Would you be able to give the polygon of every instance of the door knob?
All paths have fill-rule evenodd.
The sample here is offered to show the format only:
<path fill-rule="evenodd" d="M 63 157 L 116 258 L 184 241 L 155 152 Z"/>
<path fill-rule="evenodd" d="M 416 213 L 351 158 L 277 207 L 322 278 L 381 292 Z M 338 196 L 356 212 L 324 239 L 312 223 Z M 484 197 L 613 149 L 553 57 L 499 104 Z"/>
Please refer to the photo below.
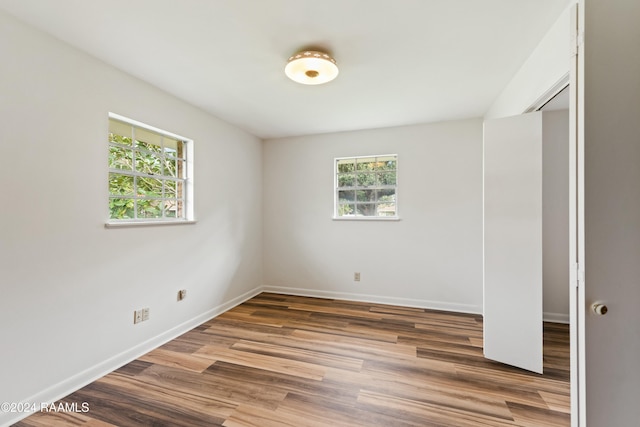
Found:
<path fill-rule="evenodd" d="M 600 315 L 605 315 L 608 311 L 608 310 L 607 306 L 601 303 L 594 303 L 592 306 L 593 311 L 597 314 Z"/>

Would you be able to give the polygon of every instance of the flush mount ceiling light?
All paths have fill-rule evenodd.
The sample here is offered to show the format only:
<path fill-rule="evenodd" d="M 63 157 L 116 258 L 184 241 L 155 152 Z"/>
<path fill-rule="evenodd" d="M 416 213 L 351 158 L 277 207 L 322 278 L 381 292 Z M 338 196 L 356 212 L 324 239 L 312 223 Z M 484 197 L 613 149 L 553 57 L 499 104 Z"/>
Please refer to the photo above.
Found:
<path fill-rule="evenodd" d="M 339 72 L 335 59 L 328 54 L 323 52 L 310 50 L 300 52 L 290 57 L 285 68 L 285 74 L 294 81 L 302 84 L 313 85 L 326 83 L 336 78 Z"/>

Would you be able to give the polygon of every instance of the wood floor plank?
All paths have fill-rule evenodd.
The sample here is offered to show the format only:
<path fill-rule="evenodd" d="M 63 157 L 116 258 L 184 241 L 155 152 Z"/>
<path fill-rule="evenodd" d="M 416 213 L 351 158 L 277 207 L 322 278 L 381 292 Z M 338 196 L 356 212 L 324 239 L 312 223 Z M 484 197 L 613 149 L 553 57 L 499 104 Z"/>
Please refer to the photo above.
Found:
<path fill-rule="evenodd" d="M 566 414 L 570 414 L 570 396 L 563 394 L 559 394 L 543 391 L 539 391 L 540 395 L 547 404 L 547 405 L 551 410 L 564 413 Z"/>
<path fill-rule="evenodd" d="M 125 378 L 114 376 L 107 376 L 96 382 L 102 390 L 107 390 L 123 399 L 143 399 L 150 402 L 157 407 L 170 408 L 172 413 L 182 419 L 188 418 L 194 421 L 211 420 L 223 420 L 231 414 L 237 405 L 217 399 L 212 394 L 199 392 L 188 393 L 144 380 L 144 376 L 133 378 Z M 183 413 L 189 414 L 187 418 Z M 144 406 L 149 406 L 147 402 Z"/>
<path fill-rule="evenodd" d="M 202 358 L 194 358 L 191 354 L 187 354 L 158 348 L 142 356 L 138 360 L 154 364 L 185 369 L 190 371 L 201 372 L 210 366 L 213 362 Z M 202 347 L 195 351 L 199 351 Z"/>
<path fill-rule="evenodd" d="M 204 357 L 210 360 L 220 361 L 239 364 L 243 366 L 258 368 L 277 373 L 284 373 L 312 380 L 321 381 L 326 371 L 326 368 L 310 363 L 283 358 L 232 349 L 227 350 L 211 346 L 206 346 L 194 353 L 195 357 Z"/>
<path fill-rule="evenodd" d="M 312 381 L 292 375 L 275 373 L 258 369 L 221 362 L 211 366 L 206 373 L 217 380 L 229 385 L 237 384 L 238 388 L 244 388 L 248 384 L 258 389 L 267 390 L 271 393 L 277 393 L 281 396 L 277 403 L 281 403 L 290 393 L 308 396 L 318 399 L 322 399 L 336 403 L 355 403 L 360 389 L 350 384 L 328 380 L 318 381 Z"/>
<path fill-rule="evenodd" d="M 426 425 L 435 425 L 441 427 L 466 427 L 489 426 L 497 427 L 506 426 L 513 426 L 511 417 L 497 417 L 467 410 L 448 406 L 444 406 L 410 399 L 401 398 L 396 396 L 367 392 L 362 392 L 359 401 L 361 404 L 378 407 L 380 411 L 392 416 L 396 419 L 404 420 L 407 422 L 422 422 Z"/>
<path fill-rule="evenodd" d="M 544 409 L 516 403 L 508 402 L 509 408 L 513 414 L 514 420 L 518 426 L 525 427 L 552 427 L 560 425 L 570 425 L 570 415 L 562 412 L 544 410 Z"/>
<path fill-rule="evenodd" d="M 258 343 L 246 341 L 239 341 L 230 348 L 239 351 L 244 351 L 252 353 L 266 355 L 288 360 L 293 360 L 322 366 L 354 371 L 362 370 L 363 360 L 322 352 L 312 351 L 264 343 Z"/>
<path fill-rule="evenodd" d="M 361 318 L 382 320 L 382 315 L 362 309 L 360 310 L 349 307 L 331 306 L 327 306 L 323 305 L 321 306 L 303 303 L 294 303 L 289 306 L 289 309 L 294 310 L 313 311 L 313 317 L 325 318 L 324 317 L 330 318 L 340 316 L 346 318 L 353 318 L 357 319 Z"/>
<path fill-rule="evenodd" d="M 28 418 L 20 423 L 19 424 L 24 427 L 47 427 L 51 426 L 62 427 L 69 427 L 86 426 L 91 419 L 87 415 L 70 412 L 61 412 L 57 413 L 47 413 L 46 417 L 39 413 Z"/>
<path fill-rule="evenodd" d="M 474 388 L 466 387 L 464 380 L 448 375 L 433 375 L 426 373 L 419 374 L 414 372 L 410 375 L 399 375 L 395 370 L 385 370 L 382 366 L 371 367 L 367 366 L 364 371 L 369 374 L 372 380 L 361 388 L 363 392 L 391 395 L 404 399 L 408 399 L 454 409 L 465 410 L 472 413 L 488 415 L 501 419 L 510 419 L 511 415 L 502 396 L 485 393 L 480 393 Z"/>
<path fill-rule="evenodd" d="M 405 426 L 418 427 L 413 424 L 402 422 L 386 414 L 375 411 L 364 410 L 348 402 L 344 403 L 336 403 L 326 399 L 319 399 L 291 392 L 279 407 L 276 412 L 284 417 L 288 419 L 296 419 L 299 426 L 320 426 L 353 427 L 388 426 Z"/>
<path fill-rule="evenodd" d="M 566 427 L 570 425 L 569 325 L 544 324 L 544 375 L 535 374 L 485 359 L 482 348 L 482 316 L 378 304 L 262 293 L 64 398 L 63 402 L 86 402 L 91 409 L 86 413 L 37 413 L 16 424 L 20 427 L 205 426 L 243 427 L 391 427 Z"/>
<path fill-rule="evenodd" d="M 291 336 L 318 343 L 323 343 L 324 346 L 334 349 L 339 354 L 343 352 L 352 355 L 352 357 L 366 359 L 380 357 L 407 356 L 414 357 L 417 349 L 413 346 L 383 342 L 357 337 L 359 338 L 340 335 L 334 335 L 329 333 L 302 331 L 297 330 L 292 332 Z"/>
<path fill-rule="evenodd" d="M 180 392 L 187 396 L 195 395 L 210 398 L 213 404 L 225 407 L 229 405 L 249 404 L 274 410 L 286 396 L 286 390 L 253 383 L 249 381 L 244 381 L 244 376 L 239 376 L 234 379 L 218 377 L 210 374 L 211 366 L 204 372 L 200 374 L 161 366 L 153 366 L 143 372 L 140 376 L 145 383 L 171 388 Z"/>
<path fill-rule="evenodd" d="M 223 424 L 224 427 L 298 427 L 302 425 L 309 427 L 326 427 L 326 421 L 322 420 L 315 421 L 307 417 L 303 419 L 301 425 L 301 420 L 297 417 L 288 417 L 281 412 L 267 410 L 246 405 L 240 405 L 225 421 Z"/>

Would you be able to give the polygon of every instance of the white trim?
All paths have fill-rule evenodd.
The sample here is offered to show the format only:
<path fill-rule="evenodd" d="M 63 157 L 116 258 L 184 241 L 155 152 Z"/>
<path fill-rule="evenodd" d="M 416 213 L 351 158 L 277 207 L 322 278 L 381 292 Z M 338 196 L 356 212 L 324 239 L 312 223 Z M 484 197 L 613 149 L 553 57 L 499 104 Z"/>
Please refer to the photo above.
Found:
<path fill-rule="evenodd" d="M 193 142 L 192 138 L 187 138 L 174 133 L 170 132 L 164 130 L 132 119 L 115 113 L 109 112 L 107 116 L 111 119 L 118 120 L 134 126 L 148 130 L 152 132 L 156 133 L 176 139 L 188 142 Z"/>
<path fill-rule="evenodd" d="M 570 334 L 571 352 L 571 418 L 572 426 L 583 427 L 587 426 L 586 341 L 586 294 L 584 276 L 586 269 L 585 210 L 585 90 L 586 86 L 585 79 L 585 0 L 579 0 L 578 5 L 572 8 L 572 18 L 571 32 L 575 31 L 576 44 L 575 55 L 571 60 L 571 99 L 570 103 L 571 141 L 570 197 L 571 207 L 571 261 L 576 262 L 578 266 L 576 288 L 571 291 L 570 309 L 572 326 Z"/>
<path fill-rule="evenodd" d="M 105 224 L 105 228 L 118 228 L 137 227 L 156 226 L 179 225 L 195 224 L 198 222 L 195 220 L 158 220 L 146 219 L 148 220 L 129 221 L 107 222 Z"/>
<path fill-rule="evenodd" d="M 537 99 L 530 106 L 524 113 L 527 113 L 540 110 L 545 105 L 559 93 L 563 90 L 569 85 L 570 81 L 570 73 L 568 72 L 559 79 L 559 80 L 546 91 Z"/>
<path fill-rule="evenodd" d="M 334 158 L 335 161 L 340 160 L 358 159 L 367 158 L 388 157 L 398 157 L 397 153 L 390 153 L 386 154 L 378 154 L 370 155 L 350 156 L 346 156 L 338 157 Z"/>
<path fill-rule="evenodd" d="M 156 336 L 149 339 L 132 348 L 111 357 L 102 362 L 21 401 L 39 407 L 41 403 L 47 403 L 54 402 L 106 375 L 190 330 L 250 299 L 262 292 L 262 287 L 258 287 L 224 303 L 219 305 Z M 0 425 L 7 427 L 32 414 L 33 413 L 0 413 Z"/>
<path fill-rule="evenodd" d="M 417 308 L 429 309 L 472 314 L 482 314 L 481 307 L 475 305 L 465 304 L 458 304 L 446 302 L 393 297 L 365 294 L 358 294 L 341 292 L 314 290 L 298 288 L 272 286 L 264 286 L 261 291 L 286 295 L 314 297 L 352 301 L 383 304 Z"/>
<path fill-rule="evenodd" d="M 331 220 L 338 221 L 399 221 L 402 219 L 396 216 L 391 217 L 378 216 L 380 217 L 357 216 L 346 216 L 338 217 L 334 216 Z"/>

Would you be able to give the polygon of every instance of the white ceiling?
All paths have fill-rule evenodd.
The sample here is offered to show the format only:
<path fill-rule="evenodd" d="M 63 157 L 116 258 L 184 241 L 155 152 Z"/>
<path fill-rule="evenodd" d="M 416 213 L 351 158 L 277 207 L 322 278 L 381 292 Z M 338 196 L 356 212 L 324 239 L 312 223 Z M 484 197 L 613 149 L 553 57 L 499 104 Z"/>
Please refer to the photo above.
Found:
<path fill-rule="evenodd" d="M 0 0 L 0 8 L 28 23 L 126 72 L 150 83 L 260 137 L 265 138 L 393 126 L 482 116 L 567 5 L 567 0 L 49 0 Z M 307 46 L 325 47 L 335 56 L 341 72 L 336 80 L 325 85 L 302 86 L 287 79 L 283 71 L 288 56 Z"/>

